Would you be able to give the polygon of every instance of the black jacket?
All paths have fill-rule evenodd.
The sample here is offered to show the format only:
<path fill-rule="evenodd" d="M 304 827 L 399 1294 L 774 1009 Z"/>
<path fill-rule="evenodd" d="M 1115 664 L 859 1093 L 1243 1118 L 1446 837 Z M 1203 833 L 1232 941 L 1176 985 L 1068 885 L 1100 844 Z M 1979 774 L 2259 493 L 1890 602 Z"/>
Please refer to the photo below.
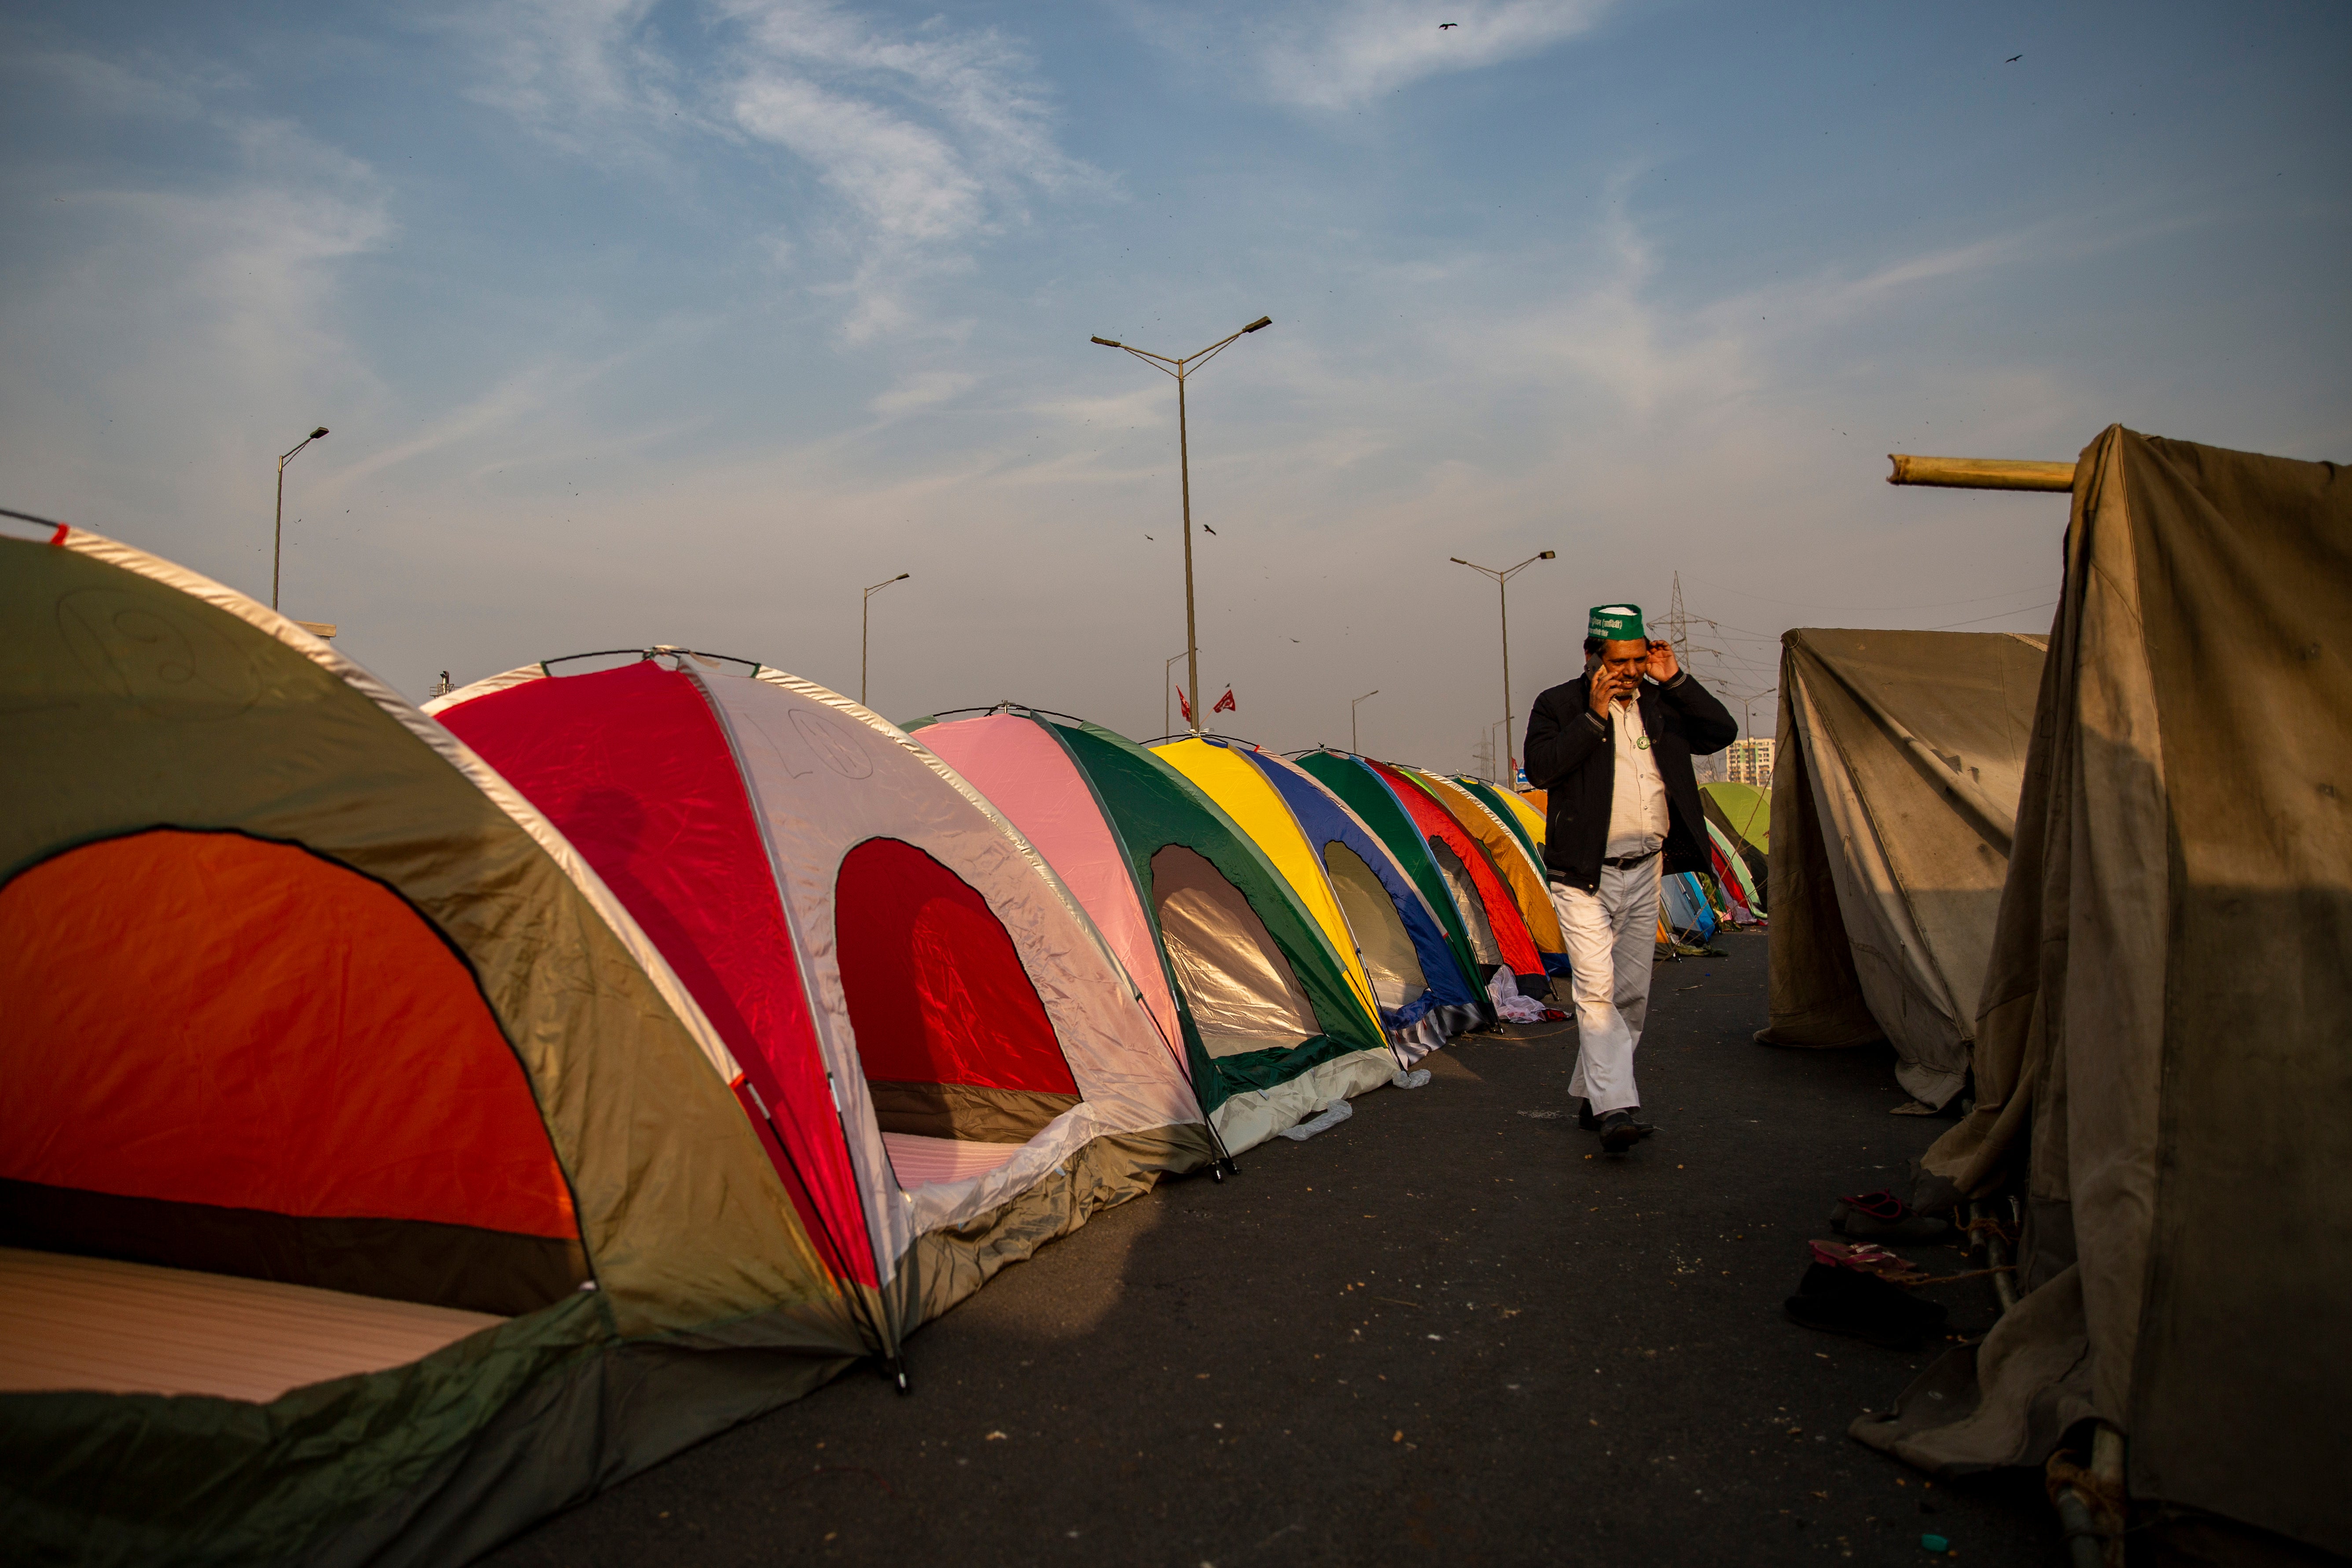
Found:
<path fill-rule="evenodd" d="M 1545 690 L 1532 709 L 1523 752 L 1528 781 L 1548 792 L 1546 864 L 1552 879 L 1591 891 L 1597 888 L 1609 830 L 1614 783 L 1613 726 L 1590 714 L 1588 677 Z M 1691 758 L 1722 750 L 1738 734 L 1737 722 L 1719 701 L 1685 671 L 1668 687 L 1643 680 L 1635 698 L 1669 799 L 1671 826 L 1664 851 L 1667 872 L 1711 870 L 1708 842 Z"/>

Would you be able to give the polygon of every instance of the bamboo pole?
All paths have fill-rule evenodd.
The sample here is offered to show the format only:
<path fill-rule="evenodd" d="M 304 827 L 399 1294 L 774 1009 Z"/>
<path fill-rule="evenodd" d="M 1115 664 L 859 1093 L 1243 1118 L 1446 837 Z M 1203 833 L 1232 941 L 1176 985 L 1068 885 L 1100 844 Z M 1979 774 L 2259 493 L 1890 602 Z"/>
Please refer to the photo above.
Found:
<path fill-rule="evenodd" d="M 1889 454 L 1893 468 L 1887 482 L 1894 485 L 1991 489 L 2067 491 L 2073 489 L 2076 465 L 2071 462 L 1967 458 Z"/>

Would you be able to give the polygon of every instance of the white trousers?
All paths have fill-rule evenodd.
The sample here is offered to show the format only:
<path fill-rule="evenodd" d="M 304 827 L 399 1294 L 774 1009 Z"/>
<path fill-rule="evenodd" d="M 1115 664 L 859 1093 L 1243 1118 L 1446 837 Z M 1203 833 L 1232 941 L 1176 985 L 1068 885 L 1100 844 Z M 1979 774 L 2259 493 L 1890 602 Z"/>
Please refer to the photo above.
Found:
<path fill-rule="evenodd" d="M 1596 1117 L 1640 1105 L 1633 1060 L 1645 1023 L 1654 958 L 1664 854 L 1659 854 L 1633 868 L 1602 867 L 1597 890 L 1591 892 L 1552 882 L 1549 891 L 1564 933 L 1573 972 L 1572 991 L 1580 1043 L 1569 1092 L 1588 1101 Z"/>

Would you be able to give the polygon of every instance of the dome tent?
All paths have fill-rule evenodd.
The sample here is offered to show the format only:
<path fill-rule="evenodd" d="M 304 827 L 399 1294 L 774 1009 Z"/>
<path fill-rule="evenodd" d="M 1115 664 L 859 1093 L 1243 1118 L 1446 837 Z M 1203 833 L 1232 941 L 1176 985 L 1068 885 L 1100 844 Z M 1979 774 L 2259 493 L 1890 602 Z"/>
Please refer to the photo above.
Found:
<path fill-rule="evenodd" d="M 1408 943 L 1425 988 L 1419 999 L 1405 1004 L 1403 1019 L 1390 1022 L 1402 1049 L 1433 1048 L 1465 1032 L 1492 1025 L 1495 1016 L 1474 962 L 1454 943 L 1433 905 L 1380 837 L 1326 785 L 1295 762 L 1258 751 L 1247 754 L 1281 793 L 1310 844 L 1319 843 L 1325 866 L 1360 942 L 1369 929 L 1388 955 L 1383 966 L 1407 983 L 1399 991 L 1409 990 L 1411 971 L 1398 943 Z M 1413 1019 L 1412 1008 L 1428 1009 Z"/>
<path fill-rule="evenodd" d="M 1493 945 L 1479 954 L 1481 965 L 1507 966 L 1523 995 L 1540 995 L 1549 986 L 1546 961 L 1514 891 L 1484 842 L 1404 768 L 1368 759 L 1364 760 L 1411 816 L 1454 892 L 1454 900 L 1468 919 L 1486 927 Z"/>
<path fill-rule="evenodd" d="M 1315 923 L 1328 950 L 1339 962 L 1358 1005 L 1377 1024 L 1381 1024 L 1381 1007 L 1357 942 L 1319 857 L 1311 849 L 1286 804 L 1270 783 L 1245 761 L 1246 748 L 1217 737 L 1195 736 L 1153 743 L 1150 751 L 1184 776 L 1221 808 L 1273 865 Z"/>
<path fill-rule="evenodd" d="M 1331 1104 L 1390 1081 L 1398 1061 L 1319 925 L 1268 858 L 1213 801 L 1162 759 L 1101 727 L 1032 710 L 1004 709 L 972 716 L 919 720 L 909 727 L 1033 837 L 1116 943 L 1139 975 L 1157 964 L 1182 1038 L 1196 1095 L 1225 1146 L 1238 1153 Z"/>
<path fill-rule="evenodd" d="M 1426 903 L 1377 838 L 1334 796 L 1295 763 L 1237 742 L 1203 736 L 1199 752 L 1188 752 L 1186 742 L 1160 748 L 1249 831 L 1313 908 L 1318 894 L 1339 918 L 1333 942 L 1356 959 L 1383 1026 L 1406 1066 L 1466 1030 L 1486 1022 L 1492 1013 L 1473 971 L 1465 970 Z M 1256 776 L 1215 765 L 1220 761 L 1244 763 Z"/>
<path fill-rule="evenodd" d="M 670 958 L 737 1058 L 778 1137 L 773 1152 L 807 1226 L 836 1269 L 867 1287 L 888 1283 L 890 1343 L 1097 1209 L 1208 1159 L 1208 1142 L 1179 1057 L 1082 909 L 1016 830 L 937 757 L 870 711 L 821 687 L 749 662 L 658 648 L 621 667 L 562 677 L 534 665 L 452 694 L 431 710 L 563 829 Z"/>
<path fill-rule="evenodd" d="M 0 706 L 12 765 L 0 772 L 0 1528 L 19 1552 L 97 1563 L 181 1559 L 455 1563 L 708 1435 L 803 1394 L 878 1344 L 867 1328 L 877 1302 L 826 1268 L 730 1086 L 740 1075 L 721 1039 L 632 918 L 550 824 L 437 724 L 295 623 L 217 584 L 96 534 L 56 525 L 39 541 L 0 536 Z"/>
<path fill-rule="evenodd" d="M 1542 865 L 1542 845 L 1546 829 L 1543 818 L 1517 796 L 1502 790 L 1484 780 L 1462 773 L 1448 780 L 1474 798 L 1508 829 L 1540 871 Z"/>
<path fill-rule="evenodd" d="M 1466 975 L 1475 980 L 1502 963 L 1496 939 L 1465 864 L 1454 878 L 1439 862 L 1405 805 L 1368 760 L 1344 752 L 1320 749 L 1296 754 L 1291 761 L 1347 807 L 1371 831 L 1418 890 L 1439 921 Z"/>
<path fill-rule="evenodd" d="M 1435 799 L 1484 849 L 1527 925 L 1542 960 L 1542 975 L 1538 985 L 1521 984 L 1525 994 L 1539 995 L 1549 989 L 1549 976 L 1569 973 L 1565 937 L 1559 927 L 1540 855 L 1522 831 L 1507 825 L 1501 815 L 1454 781 L 1399 764 L 1395 772 Z"/>

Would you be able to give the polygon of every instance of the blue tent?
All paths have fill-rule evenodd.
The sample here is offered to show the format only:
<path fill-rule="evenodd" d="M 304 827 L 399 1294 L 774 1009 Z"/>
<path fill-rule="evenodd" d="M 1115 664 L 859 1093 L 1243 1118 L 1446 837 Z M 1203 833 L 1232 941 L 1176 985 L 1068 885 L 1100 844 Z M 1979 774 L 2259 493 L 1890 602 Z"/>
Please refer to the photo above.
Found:
<path fill-rule="evenodd" d="M 1660 886 L 1668 922 L 1677 934 L 1694 936 L 1700 943 L 1711 940 L 1717 923 L 1708 899 L 1693 874 L 1686 872 L 1664 876 Z"/>
<path fill-rule="evenodd" d="M 1436 913 L 1376 835 L 1333 793 L 1296 763 L 1261 752 L 1234 748 L 1257 767 L 1286 803 L 1328 875 L 1379 995 L 1383 1025 L 1410 1058 L 1489 1021 L 1489 1005 L 1475 975 L 1465 971 Z"/>

